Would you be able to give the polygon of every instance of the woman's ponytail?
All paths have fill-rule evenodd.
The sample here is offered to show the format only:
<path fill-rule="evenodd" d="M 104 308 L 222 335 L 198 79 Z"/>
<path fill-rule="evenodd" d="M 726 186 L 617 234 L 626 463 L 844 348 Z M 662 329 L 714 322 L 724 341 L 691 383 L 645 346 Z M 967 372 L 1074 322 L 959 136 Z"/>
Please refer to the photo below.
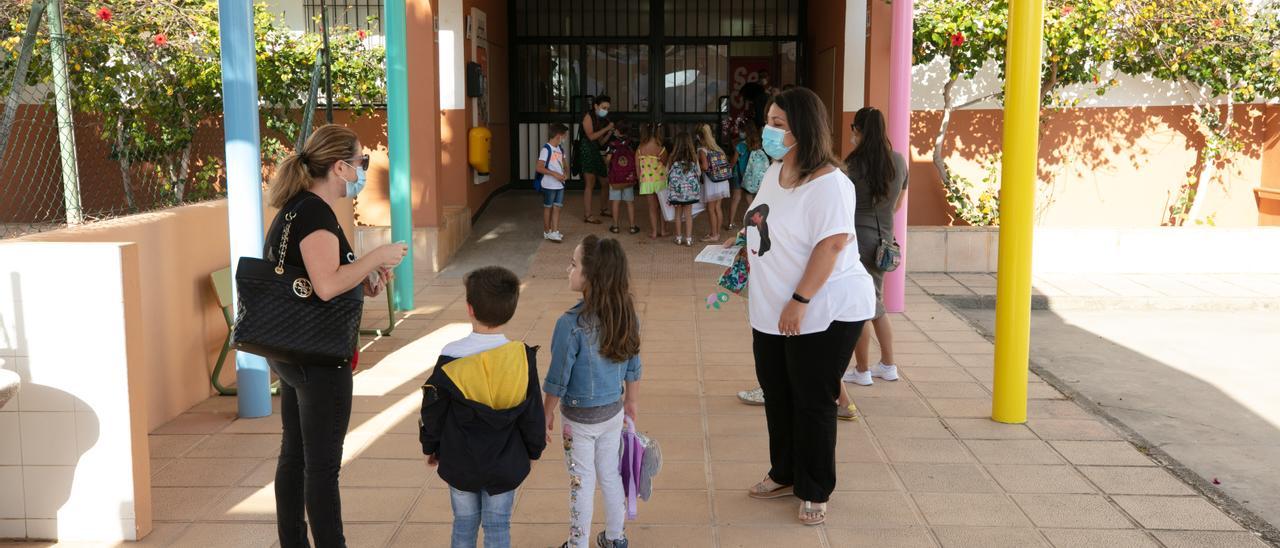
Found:
<path fill-rule="evenodd" d="M 286 203 L 300 192 L 310 189 L 315 179 L 324 177 L 336 162 L 352 158 L 356 153 L 357 136 L 351 129 L 334 124 L 328 124 L 316 129 L 307 139 L 301 148 L 288 156 L 278 165 L 268 189 L 268 205 L 281 209 Z"/>

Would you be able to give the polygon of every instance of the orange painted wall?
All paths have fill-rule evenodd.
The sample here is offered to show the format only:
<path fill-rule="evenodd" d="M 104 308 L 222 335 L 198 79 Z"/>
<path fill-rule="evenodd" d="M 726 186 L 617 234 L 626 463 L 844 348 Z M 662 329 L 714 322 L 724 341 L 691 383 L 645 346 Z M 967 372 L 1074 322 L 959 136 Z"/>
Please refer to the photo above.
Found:
<path fill-rule="evenodd" d="M 92 224 L 82 228 L 55 231 L 24 237 L 18 241 L 69 242 L 136 242 L 141 286 L 141 322 L 147 337 L 139 357 L 146 394 L 148 432 L 210 396 L 209 375 L 227 330 L 209 280 L 210 273 L 229 265 L 226 201 L 217 201 L 165 210 Z M 234 376 L 233 357 L 228 367 Z"/>
<path fill-rule="evenodd" d="M 438 58 L 434 22 L 436 4 L 428 0 L 406 0 L 407 26 L 406 46 L 408 50 L 408 96 L 410 123 L 411 178 L 412 192 L 413 223 L 415 227 L 438 226 L 443 204 L 438 188 L 440 176 L 440 159 L 438 151 L 441 135 L 439 113 Z"/>
<path fill-rule="evenodd" d="M 806 32 L 807 40 L 804 45 L 808 71 L 805 81 L 812 85 L 817 81 L 815 60 L 821 52 L 834 48 L 834 103 L 826 105 L 829 112 L 843 113 L 843 98 L 841 90 L 844 77 L 845 30 L 844 25 L 846 0 L 815 0 L 808 3 L 806 23 Z M 845 133 L 836 128 L 832 128 L 836 148 L 840 150 L 841 137 Z M 836 119 L 841 119 L 837 114 Z"/>

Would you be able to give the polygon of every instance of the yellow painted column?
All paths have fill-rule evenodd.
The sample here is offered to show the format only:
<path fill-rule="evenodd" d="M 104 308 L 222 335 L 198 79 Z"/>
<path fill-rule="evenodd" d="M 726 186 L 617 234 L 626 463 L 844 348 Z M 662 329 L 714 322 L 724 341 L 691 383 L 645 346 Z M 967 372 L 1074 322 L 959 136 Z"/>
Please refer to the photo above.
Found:
<path fill-rule="evenodd" d="M 1010 5 L 1007 49 L 1002 178 L 1000 197 L 1000 219 L 992 419 L 1004 423 L 1022 423 L 1026 421 L 1034 215 L 1037 173 L 1043 9 L 1043 0 L 1011 0 Z"/>

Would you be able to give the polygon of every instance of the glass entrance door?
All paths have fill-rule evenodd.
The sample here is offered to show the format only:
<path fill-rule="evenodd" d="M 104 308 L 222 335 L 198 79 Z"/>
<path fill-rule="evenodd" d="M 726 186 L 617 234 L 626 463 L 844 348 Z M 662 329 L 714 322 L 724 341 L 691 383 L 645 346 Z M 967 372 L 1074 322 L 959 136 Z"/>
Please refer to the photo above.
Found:
<path fill-rule="evenodd" d="M 612 97 L 610 120 L 626 120 L 637 135 L 640 123 L 662 123 L 668 136 L 706 122 L 719 129 L 720 123 L 742 105 L 735 92 L 745 83 L 755 81 L 775 89 L 792 82 L 799 85 L 803 0 L 612 0 L 604 3 L 585 0 L 516 0 L 512 1 L 511 50 L 513 172 L 525 184 L 533 178 L 537 151 L 553 122 L 567 125 L 574 140 L 592 97 L 603 94 Z M 566 153 L 572 154 L 572 143 L 565 144 Z"/>

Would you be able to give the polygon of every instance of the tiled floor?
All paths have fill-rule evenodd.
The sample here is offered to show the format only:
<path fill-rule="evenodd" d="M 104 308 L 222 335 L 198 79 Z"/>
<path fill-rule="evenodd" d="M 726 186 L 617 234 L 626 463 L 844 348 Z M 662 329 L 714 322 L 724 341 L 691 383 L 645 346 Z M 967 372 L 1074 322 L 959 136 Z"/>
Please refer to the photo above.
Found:
<path fill-rule="evenodd" d="M 1110 308 L 1127 305 L 1149 307 L 1192 307 L 1204 301 L 1212 301 L 1215 307 L 1253 308 L 1263 305 L 1273 307 L 1280 306 L 1280 274 L 1119 274 L 1043 273 L 1033 277 L 1033 294 L 1049 298 L 1054 307 L 1103 306 Z M 996 291 L 996 275 L 987 273 L 912 273 L 911 278 L 930 295 L 962 301 L 976 297 L 993 297 Z"/>
<path fill-rule="evenodd" d="M 633 547 L 1061 546 L 1264 546 L 1236 523 L 1125 442 L 1106 425 L 1033 376 L 1029 422 L 1021 426 L 990 422 L 991 346 L 913 283 L 907 314 L 894 317 L 903 380 L 850 389 L 863 417 L 839 424 L 838 483 L 825 527 L 803 527 L 796 522 L 797 500 L 755 501 L 744 493 L 768 469 L 763 409 L 739 404 L 733 394 L 755 384 L 743 301 L 736 298 L 714 310 L 705 306 L 717 269 L 691 263 L 695 250 L 624 235 L 642 315 L 644 377 L 639 426 L 660 441 L 666 461 L 652 500 L 641 504 L 638 520 L 627 525 Z M 443 345 L 468 331 L 460 281 L 450 276 L 421 281 L 416 309 L 405 316 L 391 336 L 368 342 L 355 383 L 355 403 L 341 481 L 347 534 L 351 546 L 448 546 L 450 515 L 446 486 L 423 466 L 416 438 L 417 390 Z M 155 531 L 142 544 L 207 548 L 274 546 L 272 474 L 278 446 L 278 417 L 236 420 L 234 398 L 211 398 L 151 435 Z M 539 359 L 545 372 L 553 323 L 577 298 L 567 290 L 564 270 L 572 245 L 543 243 L 532 260 L 518 311 L 506 333 L 541 347 Z M 562 451 L 552 445 L 519 492 L 511 531 L 517 546 L 556 547 L 565 539 L 568 498 Z M 372 304 L 368 324 L 383 322 Z M 564 231 L 581 234 L 582 226 L 569 222 Z"/>

